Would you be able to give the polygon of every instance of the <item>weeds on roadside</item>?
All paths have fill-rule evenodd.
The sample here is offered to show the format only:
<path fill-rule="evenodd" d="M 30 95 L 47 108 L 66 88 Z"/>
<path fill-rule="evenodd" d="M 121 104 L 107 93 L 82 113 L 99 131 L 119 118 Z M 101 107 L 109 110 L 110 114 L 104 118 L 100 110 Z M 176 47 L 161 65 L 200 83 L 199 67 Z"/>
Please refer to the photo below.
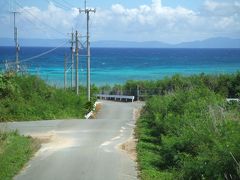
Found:
<path fill-rule="evenodd" d="M 38 141 L 29 137 L 25 137 L 21 136 L 15 131 L 13 132 L 0 132 L 0 179 L 5 180 L 11 180 L 21 169 L 25 164 L 39 148 L 40 146 Z"/>

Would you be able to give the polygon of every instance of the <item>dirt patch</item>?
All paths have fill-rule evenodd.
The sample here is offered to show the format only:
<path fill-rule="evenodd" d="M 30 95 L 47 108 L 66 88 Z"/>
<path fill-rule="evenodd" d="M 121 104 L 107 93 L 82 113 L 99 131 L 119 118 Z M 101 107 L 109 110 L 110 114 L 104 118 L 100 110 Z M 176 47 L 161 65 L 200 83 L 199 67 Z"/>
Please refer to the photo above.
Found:
<path fill-rule="evenodd" d="M 138 108 L 135 108 L 133 114 L 133 118 L 136 122 L 140 117 L 142 109 L 140 108 L 136 109 Z"/>
<path fill-rule="evenodd" d="M 132 137 L 130 138 L 124 143 L 120 145 L 120 149 L 124 151 L 129 155 L 132 160 L 136 161 L 137 159 L 136 146 L 137 140 Z"/>
<path fill-rule="evenodd" d="M 49 143 L 43 144 L 41 149 L 39 150 L 42 152 L 50 151 L 51 152 L 57 151 L 61 149 L 65 149 L 67 148 L 74 147 L 76 144 L 74 140 L 69 138 L 65 138 L 60 136 L 55 136 Z"/>
<path fill-rule="evenodd" d="M 38 140 L 40 143 L 41 144 L 45 144 L 49 143 L 53 140 L 54 134 L 52 133 L 46 133 L 42 134 L 31 134 L 30 137 L 31 137 Z"/>
<path fill-rule="evenodd" d="M 124 151 L 129 155 L 132 160 L 136 161 L 137 159 L 136 144 L 137 146 L 137 139 L 135 137 L 134 132 L 133 130 L 131 137 L 124 143 L 120 145 L 119 146 L 120 149 Z M 133 120 L 137 121 L 139 118 L 141 114 L 141 108 L 135 108 L 133 111 Z"/>
<path fill-rule="evenodd" d="M 100 111 L 100 110 L 102 106 L 99 102 L 97 105 L 96 103 L 96 109 L 95 110 L 96 112 Z"/>
<path fill-rule="evenodd" d="M 42 144 L 46 144 L 51 142 L 52 140 L 52 136 L 47 136 L 43 137 L 37 137 L 35 138 L 39 140 L 38 141 Z"/>
<path fill-rule="evenodd" d="M 57 133 L 59 132 L 49 132 L 51 133 L 41 134 L 36 134 L 30 135 L 34 138 L 39 139 L 37 140 L 41 143 L 41 147 L 39 151 L 40 152 L 51 151 L 56 151 L 60 149 L 63 149 L 75 146 L 75 142 L 74 139 L 62 137 L 62 136 Z"/>

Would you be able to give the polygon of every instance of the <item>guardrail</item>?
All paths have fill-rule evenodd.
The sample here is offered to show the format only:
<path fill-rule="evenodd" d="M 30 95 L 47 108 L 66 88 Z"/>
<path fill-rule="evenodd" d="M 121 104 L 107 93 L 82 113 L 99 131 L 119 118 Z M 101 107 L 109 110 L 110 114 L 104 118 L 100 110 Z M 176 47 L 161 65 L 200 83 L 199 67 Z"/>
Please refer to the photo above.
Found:
<path fill-rule="evenodd" d="M 235 101 L 236 102 L 240 102 L 240 99 L 236 98 L 228 98 L 226 99 L 228 103 L 229 102 Z"/>
<path fill-rule="evenodd" d="M 97 98 L 108 100 L 116 100 L 114 101 L 121 100 L 119 101 L 125 100 L 127 102 L 129 100 L 131 100 L 133 103 L 134 99 L 134 96 L 130 96 L 118 95 L 111 95 L 97 94 L 97 96 L 96 94 Z"/>
<path fill-rule="evenodd" d="M 85 118 L 88 119 L 93 115 L 93 113 L 96 109 L 97 104 L 102 104 L 99 102 L 95 102 L 94 107 L 93 105 L 93 110 L 89 112 L 89 113 L 85 115 Z"/>

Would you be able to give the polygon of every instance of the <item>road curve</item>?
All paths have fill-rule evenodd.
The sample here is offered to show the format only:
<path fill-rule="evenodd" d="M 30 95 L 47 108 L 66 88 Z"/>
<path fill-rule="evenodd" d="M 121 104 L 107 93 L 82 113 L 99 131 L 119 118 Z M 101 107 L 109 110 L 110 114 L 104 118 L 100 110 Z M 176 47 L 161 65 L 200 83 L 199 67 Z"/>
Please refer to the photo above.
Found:
<path fill-rule="evenodd" d="M 134 114 L 134 110 L 139 108 L 143 105 L 139 103 L 125 103 L 106 101 L 101 101 L 102 107 L 97 116 L 97 119 L 91 120 L 61 120 L 29 122 L 9 123 L 3 126 L 7 129 L 18 129 L 21 134 L 36 137 L 41 137 L 44 143 L 41 148 L 27 165 L 14 179 L 19 180 L 103 180 L 133 180 L 137 179 L 136 163 L 124 152 L 118 149 L 118 145 L 124 142 L 130 137 L 134 127 L 135 121 Z"/>

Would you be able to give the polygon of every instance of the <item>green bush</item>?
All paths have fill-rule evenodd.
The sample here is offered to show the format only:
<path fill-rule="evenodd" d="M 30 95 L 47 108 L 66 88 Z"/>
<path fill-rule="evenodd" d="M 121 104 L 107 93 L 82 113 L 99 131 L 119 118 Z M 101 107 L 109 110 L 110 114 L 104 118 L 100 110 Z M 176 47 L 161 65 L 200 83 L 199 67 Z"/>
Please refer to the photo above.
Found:
<path fill-rule="evenodd" d="M 124 85 L 116 85 L 112 87 L 104 86 L 100 88 L 102 93 L 117 94 L 121 93 L 125 95 L 133 95 L 137 97 L 139 89 L 140 99 L 146 99 L 152 96 L 157 95 L 165 95 L 174 92 L 178 90 L 183 90 L 187 91 L 193 88 L 197 88 L 206 87 L 216 93 L 220 94 L 225 97 L 234 98 L 240 98 L 240 71 L 234 74 L 207 75 L 207 74 L 194 75 L 190 76 L 175 75 L 172 77 L 167 77 L 161 80 L 151 81 L 152 80 L 140 81 L 135 81 L 131 80 L 127 81 Z"/>
<path fill-rule="evenodd" d="M 81 91 L 81 96 L 77 96 L 71 89 L 66 90 L 52 87 L 48 85 L 42 80 L 36 76 L 26 75 L 19 75 L 8 73 L 6 74 L 0 74 L 0 122 L 7 121 L 15 121 L 32 120 L 73 118 L 83 118 L 85 114 L 89 111 L 92 106 L 86 106 L 87 102 L 85 95 Z M 93 87 L 94 91 L 97 91 L 96 87 Z M 95 99 L 91 102 L 94 103 Z"/>
<path fill-rule="evenodd" d="M 175 89 L 171 94 L 167 94 L 162 97 L 158 96 L 150 98 L 147 102 L 137 126 L 137 134 L 139 138 L 138 149 L 138 157 L 142 173 L 141 177 L 144 179 L 150 179 L 151 175 L 149 173 L 154 170 L 159 175 L 158 178 L 161 179 L 161 172 L 168 175 L 162 179 L 240 179 L 240 168 L 239 164 L 240 158 L 240 119 L 239 112 L 235 111 L 238 106 L 233 107 L 225 102 L 225 98 L 222 97 L 222 92 L 217 93 L 204 86 L 200 88 L 194 88 L 187 90 Z"/>

